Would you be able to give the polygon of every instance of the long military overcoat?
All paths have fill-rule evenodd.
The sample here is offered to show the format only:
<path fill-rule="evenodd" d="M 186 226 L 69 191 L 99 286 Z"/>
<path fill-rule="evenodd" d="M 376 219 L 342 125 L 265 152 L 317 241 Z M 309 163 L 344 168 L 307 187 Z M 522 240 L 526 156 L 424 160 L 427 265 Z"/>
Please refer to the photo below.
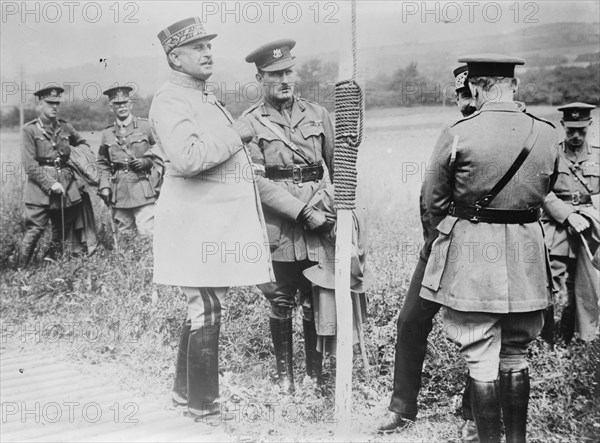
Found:
<path fill-rule="evenodd" d="M 519 110 L 513 102 L 485 103 L 480 111 L 444 129 L 437 142 L 429 163 L 424 185 L 424 201 L 428 213 L 437 226 L 439 236 L 434 243 L 424 276 L 421 297 L 440 303 L 456 310 L 500 313 L 533 311 L 548 307 L 551 291 L 548 257 L 541 223 L 501 224 L 468 221 L 448 214 L 451 202 L 472 205 L 489 191 L 502 177 L 520 153 L 531 130 L 533 118 Z M 541 207 L 554 179 L 558 152 L 558 144 L 554 126 L 541 120 L 539 135 L 525 163 L 488 207 L 498 209 L 524 210 Z"/>
<path fill-rule="evenodd" d="M 156 207 L 154 241 L 154 282 L 164 284 L 199 287 L 219 287 L 265 283 L 274 280 L 262 211 L 249 155 L 236 132 L 231 127 L 228 113 L 216 100 L 213 94 L 203 92 L 204 84 L 187 75 L 173 72 L 170 79 L 155 94 L 150 111 L 149 118 L 157 143 L 161 147 L 165 159 L 166 175 Z"/>

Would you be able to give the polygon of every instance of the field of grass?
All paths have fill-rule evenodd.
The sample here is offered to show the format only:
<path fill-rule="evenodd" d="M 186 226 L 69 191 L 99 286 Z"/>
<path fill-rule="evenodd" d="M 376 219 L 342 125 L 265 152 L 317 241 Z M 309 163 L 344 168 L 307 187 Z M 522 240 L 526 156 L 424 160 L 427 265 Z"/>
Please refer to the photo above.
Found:
<path fill-rule="evenodd" d="M 95 196 L 93 201 L 103 243 L 96 255 L 52 262 L 39 261 L 28 269 L 17 269 L 13 257 L 22 235 L 21 202 L 23 175 L 20 169 L 19 134 L 0 133 L 2 170 L 0 260 L 2 344 L 53 350 L 56 356 L 80 367 L 82 371 L 107 378 L 149 399 L 160 401 L 170 408 L 170 394 L 180 324 L 185 314 L 185 299 L 178 288 L 153 285 L 151 247 L 130 238 L 119 255 L 111 251 L 106 209 Z M 368 292 L 370 317 L 365 330 L 370 371 L 365 375 L 358 353 L 354 360 L 353 412 L 352 429 L 357 441 L 458 441 L 460 418 L 456 413 L 465 379 L 466 365 L 437 322 L 430 336 L 417 422 L 397 433 L 378 437 L 371 433 L 372 424 L 385 413 L 391 393 L 396 322 L 422 239 L 418 210 L 418 198 L 422 172 L 442 125 L 458 117 L 455 107 L 441 108 L 409 108 L 369 111 L 359 157 L 359 202 L 365 206 L 369 217 L 370 265 L 377 281 Z M 298 388 L 295 396 L 281 397 L 273 389 L 269 375 L 275 370 L 267 318 L 268 305 L 257 288 L 232 288 L 228 294 L 220 345 L 221 392 L 224 401 L 243 412 L 239 421 L 224 425 L 234 441 L 328 441 L 332 439 L 333 401 L 335 358 L 325 360 L 325 368 L 331 375 L 327 395 L 321 399 L 303 385 L 304 355 L 301 332 L 295 333 L 295 372 Z M 536 341 L 531 350 L 532 387 L 529 420 L 529 441 L 597 441 L 600 434 L 600 409 L 598 395 L 598 356 L 584 343 L 552 349 Z M 533 113 L 557 121 L 553 108 L 532 108 Z M 100 134 L 85 133 L 93 148 L 97 149 Z M 298 311 L 294 331 L 302 331 L 301 319 Z M 211 440 L 203 427 L 199 439 Z"/>

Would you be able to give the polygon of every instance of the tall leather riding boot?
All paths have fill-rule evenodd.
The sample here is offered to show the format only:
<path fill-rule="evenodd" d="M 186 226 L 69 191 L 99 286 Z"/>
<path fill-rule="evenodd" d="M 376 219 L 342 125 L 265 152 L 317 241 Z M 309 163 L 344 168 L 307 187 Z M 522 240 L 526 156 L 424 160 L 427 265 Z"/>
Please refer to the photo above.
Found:
<path fill-rule="evenodd" d="M 31 228 L 26 231 L 22 241 L 21 247 L 20 260 L 20 266 L 27 266 L 30 262 L 32 258 L 39 239 L 43 233 L 43 229 L 36 228 L 32 229 Z"/>
<path fill-rule="evenodd" d="M 498 381 L 488 382 L 481 382 L 471 378 L 470 383 L 471 406 L 477 429 L 478 436 L 481 443 L 499 443 L 501 438 L 500 434 L 501 422 L 501 410 L 498 392 Z"/>
<path fill-rule="evenodd" d="M 551 345 L 555 345 L 554 332 L 555 328 L 554 313 L 554 305 L 549 305 L 546 309 L 544 313 L 544 325 L 540 335 L 542 339 Z"/>
<path fill-rule="evenodd" d="M 219 397 L 218 350 L 218 344 L 220 325 L 216 325 L 207 325 L 191 332 L 189 336 L 187 359 L 187 382 L 188 408 L 189 412 L 198 417 L 219 413 L 219 405 L 213 402 Z"/>
<path fill-rule="evenodd" d="M 500 393 L 507 443 L 524 443 L 526 440 L 526 434 L 527 412 L 529 399 L 530 383 L 528 369 L 523 369 L 519 371 L 500 372 Z"/>
<path fill-rule="evenodd" d="M 187 391 L 187 364 L 188 346 L 191 329 L 191 321 L 189 319 L 183 322 L 180 338 L 176 366 L 175 377 L 172 394 L 173 402 L 179 405 L 186 405 L 188 396 Z"/>
<path fill-rule="evenodd" d="M 575 310 L 573 305 L 568 305 L 563 308 L 561 316 L 560 325 L 560 334 L 562 338 L 566 344 L 570 343 L 574 335 L 575 323 Z"/>
<path fill-rule="evenodd" d="M 306 360 L 306 371 L 308 376 L 312 378 L 318 388 L 322 388 L 322 359 L 323 357 L 322 352 L 318 352 L 316 348 L 317 344 L 317 339 L 316 326 L 314 321 L 307 320 L 303 320 L 304 337 Z"/>
<path fill-rule="evenodd" d="M 282 394 L 291 394 L 295 392 L 293 369 L 293 353 L 292 330 L 292 318 L 280 319 L 270 318 L 270 326 L 274 348 L 278 375 L 278 383 Z"/>

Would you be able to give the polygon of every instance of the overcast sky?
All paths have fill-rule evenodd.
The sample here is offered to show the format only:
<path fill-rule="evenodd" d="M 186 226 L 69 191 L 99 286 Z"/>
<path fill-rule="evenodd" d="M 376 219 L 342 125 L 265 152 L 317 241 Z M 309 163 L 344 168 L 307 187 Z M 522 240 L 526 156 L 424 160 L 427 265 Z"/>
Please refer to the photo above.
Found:
<path fill-rule="evenodd" d="M 291 37 L 298 41 L 296 53 L 300 55 L 335 50 L 342 44 L 350 45 L 349 27 L 350 1 L 266 1 L 220 1 L 194 2 L 154 1 L 116 2 L 70 1 L 38 2 L 2 1 L 1 44 L 1 68 L 3 78 L 14 77 L 21 65 L 29 74 L 88 63 L 98 63 L 100 59 L 137 56 L 162 55 L 162 50 L 156 35 L 163 28 L 183 18 L 198 16 L 205 20 L 207 31 L 220 34 L 214 42 L 215 55 L 242 60 L 246 54 L 262 43 L 278 38 Z M 422 41 L 451 40 L 468 37 L 479 38 L 483 35 L 512 31 L 521 27 L 559 22 L 594 22 L 600 15 L 599 1 L 563 1 L 511 2 L 475 1 L 437 2 L 358 1 L 359 46 L 365 47 Z"/>

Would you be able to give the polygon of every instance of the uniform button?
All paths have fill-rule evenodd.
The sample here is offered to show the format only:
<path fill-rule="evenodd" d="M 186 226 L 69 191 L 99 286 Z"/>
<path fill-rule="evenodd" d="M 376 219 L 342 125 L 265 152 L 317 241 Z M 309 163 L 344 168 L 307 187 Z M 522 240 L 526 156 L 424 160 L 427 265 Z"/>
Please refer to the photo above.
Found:
<path fill-rule="evenodd" d="M 291 133 L 295 133 L 295 129 L 291 129 L 290 131 Z"/>

